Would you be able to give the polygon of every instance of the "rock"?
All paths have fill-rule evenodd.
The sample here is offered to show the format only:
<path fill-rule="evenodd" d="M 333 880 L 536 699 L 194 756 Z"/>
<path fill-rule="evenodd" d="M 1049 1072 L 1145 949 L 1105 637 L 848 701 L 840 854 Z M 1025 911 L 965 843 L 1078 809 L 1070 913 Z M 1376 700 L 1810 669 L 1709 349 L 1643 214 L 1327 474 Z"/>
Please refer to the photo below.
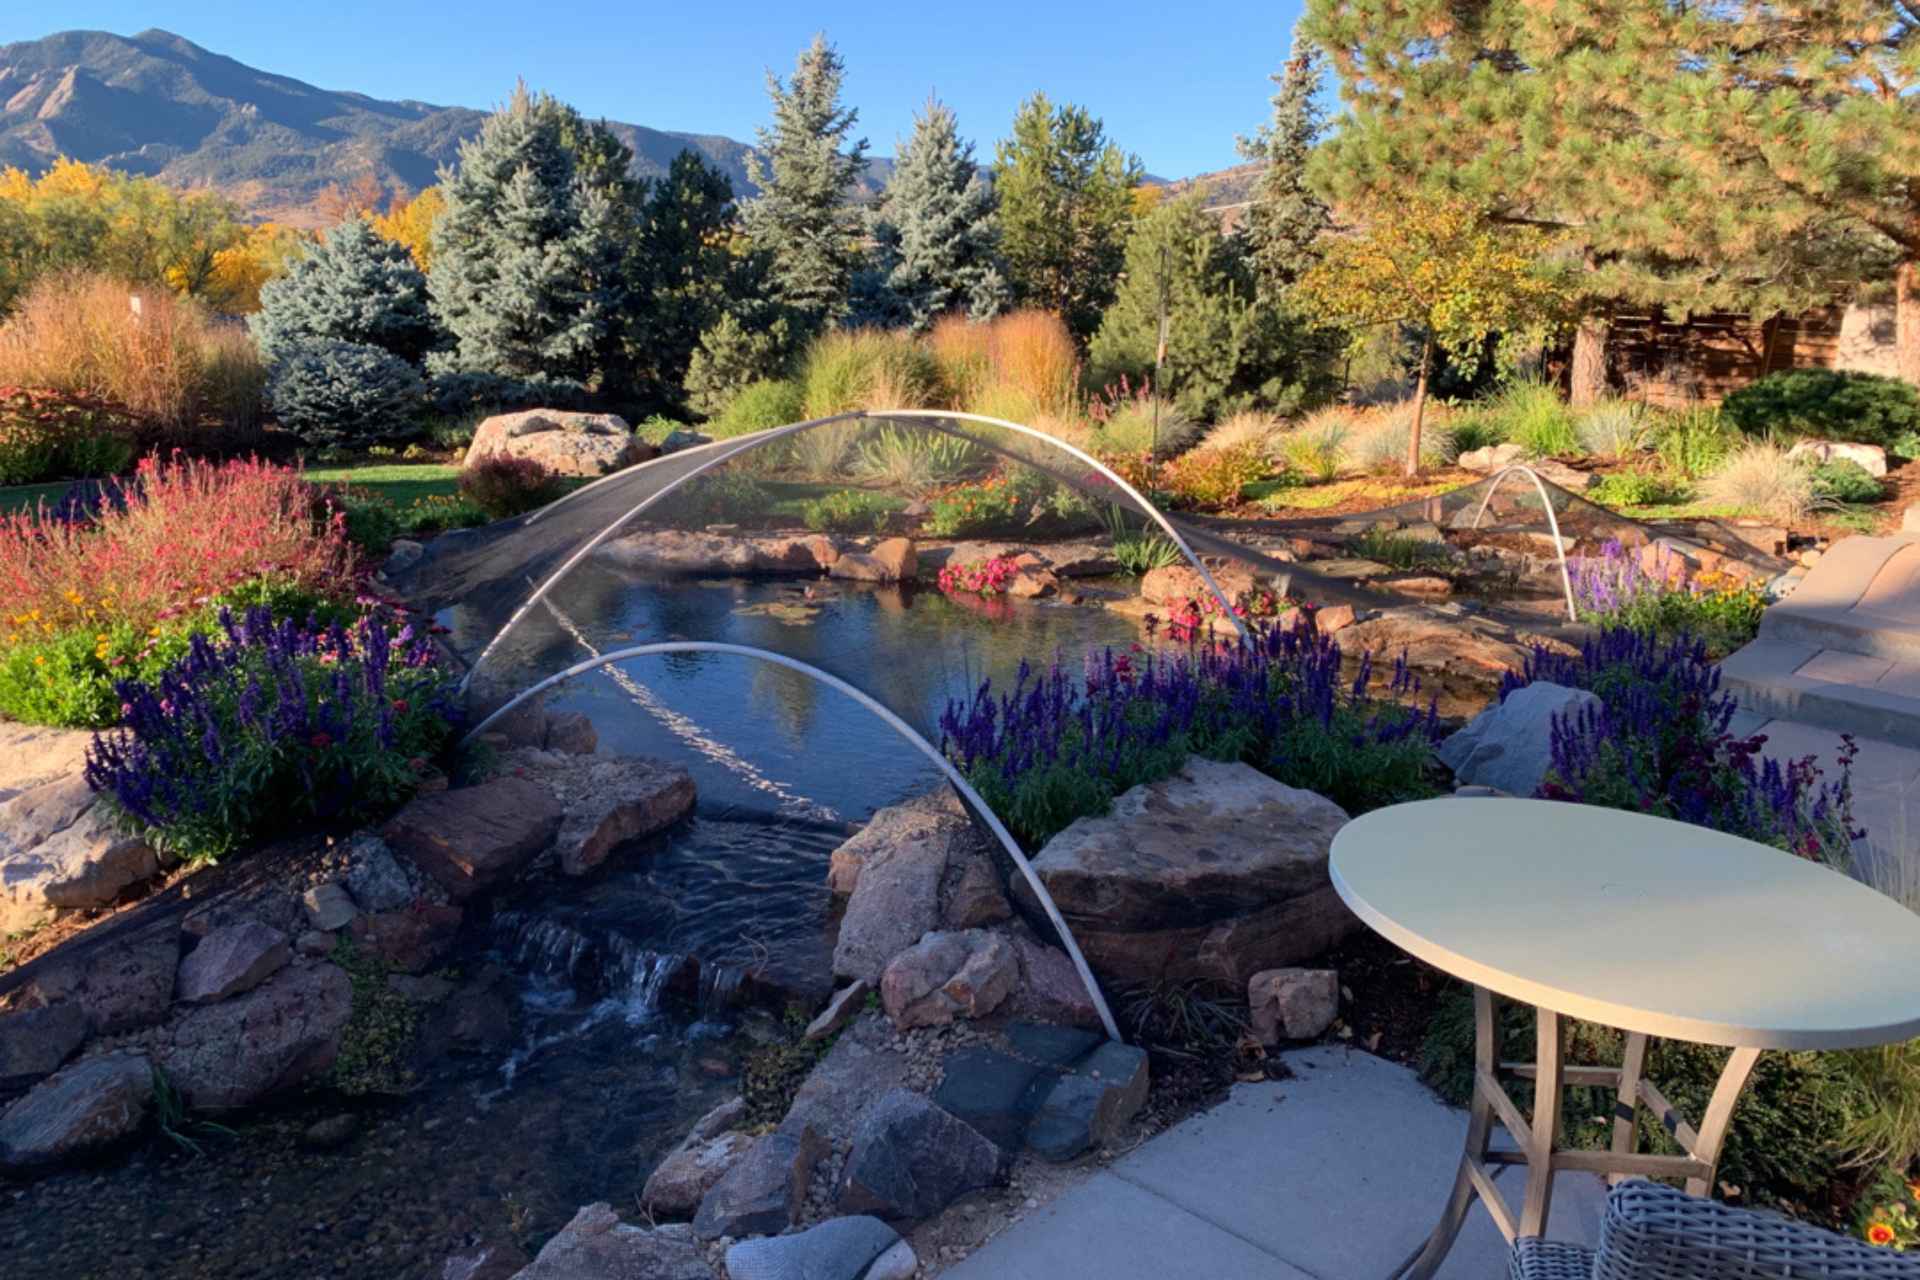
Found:
<path fill-rule="evenodd" d="M 1551 735 L 1553 718 L 1569 719 L 1601 703 L 1595 694 L 1539 680 L 1513 691 L 1502 701 L 1479 714 L 1463 728 L 1445 739 L 1436 751 L 1440 760 L 1453 770 L 1457 783 L 1490 786 L 1513 795 L 1533 796 L 1551 765 Z"/>
<path fill-rule="evenodd" d="M 663 455 L 714 442 L 712 437 L 692 430 L 677 429 L 664 436 L 658 447 Z"/>
<path fill-rule="evenodd" d="M 390 990 L 413 1003 L 421 1005 L 437 1005 L 443 1003 L 453 995 L 457 988 L 451 980 L 435 976 L 417 975 L 402 972 L 388 975 L 387 985 Z"/>
<path fill-rule="evenodd" d="M 85 783 L 65 779 L 17 796 L 4 807 L 19 817 L 23 830 L 10 837 L 14 850 L 0 854 L 0 934 L 33 928 L 52 918 L 60 909 L 81 909 L 109 905 L 127 888 L 143 883 L 159 872 L 159 857 L 143 839 L 123 833 L 102 806 L 86 805 L 74 811 Z M 13 830 L 11 816 L 0 813 L 0 829 Z"/>
<path fill-rule="evenodd" d="M 700 1119 L 690 1131 L 689 1140 L 706 1140 L 735 1128 L 746 1115 L 746 1103 L 744 1097 L 735 1097 L 716 1106 Z"/>
<path fill-rule="evenodd" d="M 1902 512 L 1901 531 L 1909 533 L 1920 532 L 1920 502 L 1906 507 Z"/>
<path fill-rule="evenodd" d="M 1356 617 L 1354 607 L 1345 605 L 1323 606 L 1313 615 L 1319 630 L 1325 635 L 1334 635 L 1355 623 Z"/>
<path fill-rule="evenodd" d="M 598 745 L 597 731 L 589 717 L 580 712 L 562 712 L 549 717 L 544 745 L 546 750 L 563 754 L 589 756 L 596 752 Z"/>
<path fill-rule="evenodd" d="M 171 1022 L 155 1040 L 153 1056 L 188 1106 L 199 1109 L 243 1107 L 304 1082 L 331 1066 L 352 1008 L 351 984 L 345 972 L 329 962 L 286 968 L 252 991 L 221 1003 L 194 1008 Z"/>
<path fill-rule="evenodd" d="M 729 1280 L 862 1280 L 870 1274 L 869 1265 L 901 1241 L 898 1233 L 876 1218 L 865 1216 L 832 1218 L 798 1234 L 738 1242 L 725 1252 L 725 1266 Z"/>
<path fill-rule="evenodd" d="M 950 1053 L 942 1064 L 942 1080 L 932 1096 L 933 1103 L 1006 1151 L 1012 1153 L 1024 1150 L 1027 1127 L 1036 1108 L 1061 1075 L 1043 1064 L 981 1046 L 967 1046 Z"/>
<path fill-rule="evenodd" d="M 1012 991 L 1020 975 L 1018 958 L 1006 935 L 976 929 L 954 932 L 933 932 L 892 959 L 881 976 L 880 991 L 884 1008 L 898 1030 L 947 1024 L 958 1018 L 978 1019 L 994 1012 Z"/>
<path fill-rule="evenodd" d="M 462 465 L 469 468 L 482 458 L 497 454 L 536 460 L 557 475 L 594 477 L 629 466 L 650 457 L 650 448 L 634 436 L 628 424 L 617 415 L 536 409 L 490 417 L 480 423 Z"/>
<path fill-rule="evenodd" d="M 421 1033 L 422 1040 L 437 1047 L 468 1053 L 491 1053 L 505 1050 L 513 1040 L 513 1002 L 509 983 L 504 972 L 489 966 L 473 979 L 450 994 Z"/>
<path fill-rule="evenodd" d="M 379 576 L 390 580 L 399 577 L 419 565 L 426 558 L 426 549 L 423 543 L 408 539 L 395 539 L 389 546 L 388 553 L 379 570 Z"/>
<path fill-rule="evenodd" d="M 1022 567 L 1007 583 L 1007 594 L 1017 598 L 1044 598 L 1058 595 L 1060 588 L 1059 578 L 1051 570 L 1040 566 Z"/>
<path fill-rule="evenodd" d="M 568 772 L 566 793 L 560 798 L 566 813 L 555 841 L 562 871 L 569 876 L 581 876 L 599 867 L 618 846 L 664 831 L 689 813 L 697 802 L 694 781 L 686 770 L 662 760 L 642 757 L 583 759 Z"/>
<path fill-rule="evenodd" d="M 409 857 L 459 902 L 514 873 L 553 842 L 562 824 L 562 809 L 551 793 L 537 783 L 517 777 L 500 777 L 471 787 L 415 797 L 388 823 L 381 833 L 394 850 Z"/>
<path fill-rule="evenodd" d="M 93 731 L 55 728 L 0 720 L 0 806 L 25 792 L 64 778 L 77 777 L 84 770 L 87 751 L 94 737 Z M 0 821 L 0 833 L 12 826 L 10 822 Z"/>
<path fill-rule="evenodd" d="M 751 537 L 708 531 L 649 529 L 613 539 L 596 550 L 596 556 L 648 573 L 682 576 L 751 575 L 817 576 L 837 562 L 840 555 L 837 545 L 824 535 Z"/>
<path fill-rule="evenodd" d="M 0 1089 L 20 1087 L 53 1073 L 86 1041 L 90 1028 L 88 1017 L 80 1005 L 70 1002 L 0 1014 Z"/>
<path fill-rule="evenodd" d="M 1287 968 L 1263 971 L 1249 979 L 1248 996 L 1253 1029 L 1263 1045 L 1276 1046 L 1283 1040 L 1312 1040 L 1324 1033 L 1338 1015 L 1340 991 L 1337 971 L 1326 969 Z"/>
<path fill-rule="evenodd" d="M 19 1171 L 48 1166 L 107 1147 L 138 1131 L 153 1100 L 152 1066 L 144 1054 L 118 1053 L 88 1058 L 44 1080 L 0 1115 L 0 1168 Z"/>
<path fill-rule="evenodd" d="M 335 935 L 320 930 L 308 929 L 295 938 L 294 949 L 300 955 L 307 958 L 322 958 L 331 954 L 338 943 Z"/>
<path fill-rule="evenodd" d="M 289 962 L 291 949 L 286 934 L 261 923 L 250 921 L 212 929 L 179 964 L 176 982 L 176 999 L 193 1004 L 213 1003 L 253 989 Z"/>
<path fill-rule="evenodd" d="M 368 833 L 356 838 L 348 848 L 349 865 L 346 880 L 346 887 L 360 910 L 370 912 L 393 911 L 409 905 L 419 894 L 418 888 L 386 843 L 376 835 Z"/>
<path fill-rule="evenodd" d="M 877 1099 L 862 1117 L 856 1129 L 836 1203 L 844 1213 L 870 1213 L 891 1221 L 918 1221 L 932 1217 L 961 1195 L 993 1185 L 1000 1175 L 1002 1159 L 999 1149 L 988 1139 L 921 1096 L 904 1089 L 893 1089 Z"/>
<path fill-rule="evenodd" d="M 338 881 L 327 881 L 314 886 L 304 892 L 301 900 L 309 923 L 314 929 L 325 932 L 333 932 L 345 927 L 359 914 L 359 910 L 347 888 Z"/>
<path fill-rule="evenodd" d="M 809 1129 L 797 1135 L 776 1132 L 759 1139 L 729 1166 L 700 1202 L 693 1226 L 694 1236 L 707 1242 L 724 1236 L 769 1235 L 785 1231 L 798 1219 L 814 1166 L 823 1153 L 824 1143 Z"/>
<path fill-rule="evenodd" d="M 1208 980 L 1241 986 L 1254 972 L 1315 956 L 1349 934 L 1356 924 L 1327 879 L 1327 856 L 1333 835 L 1348 819 L 1344 811 L 1322 796 L 1276 782 L 1246 765 L 1193 759 L 1176 776 L 1124 792 L 1107 816 L 1080 819 L 1050 841 L 1032 861 L 1096 974 L 1106 980 L 1130 983 Z M 1024 882 L 1016 882 L 1016 893 L 1029 895 Z"/>
<path fill-rule="evenodd" d="M 903 1238 L 878 1257 L 863 1275 L 862 1280 L 912 1280 L 919 1274 L 919 1260 L 911 1244 Z"/>
<path fill-rule="evenodd" d="M 1017 1019 L 1093 1029 L 1102 1026 L 1098 1009 L 1066 951 L 1042 943 L 1022 926 L 1011 930 L 1010 937 L 1020 965 L 1020 980 L 1002 1010 Z"/>
<path fill-rule="evenodd" d="M 841 554 L 833 563 L 829 571 L 834 578 L 881 583 L 895 583 L 913 580 L 917 576 L 918 561 L 914 543 L 907 538 L 889 538 L 881 541 L 870 552 Z"/>
<path fill-rule="evenodd" d="M 350 1111 L 322 1118 L 309 1125 L 303 1130 L 300 1141 L 302 1146 L 311 1150 L 330 1150 L 345 1145 L 359 1129 L 359 1118 Z"/>
<path fill-rule="evenodd" d="M 873 988 L 865 979 L 856 979 L 853 983 L 837 991 L 829 1001 L 826 1007 L 807 1027 L 803 1038 L 809 1042 L 824 1039 L 835 1034 L 863 1010 L 867 997 Z"/>
<path fill-rule="evenodd" d="M 467 1250 L 446 1259 L 438 1280 L 512 1280 L 528 1263 L 525 1253 L 512 1243 L 494 1243 Z"/>
<path fill-rule="evenodd" d="M 173 1001 L 180 947 L 173 927 L 155 927 L 81 949 L 75 958 L 63 960 L 55 953 L 48 968 L 35 974 L 25 985 L 25 1004 L 74 1003 L 87 1014 L 93 1035 L 113 1035 L 147 1026 L 162 1019 Z"/>
<path fill-rule="evenodd" d="M 0 803 L 0 860 L 6 860 L 35 848 L 51 836 L 69 827 L 94 804 L 97 797 L 82 775 L 76 773 L 27 789 Z"/>
<path fill-rule="evenodd" d="M 834 851 L 830 861 L 829 882 L 835 891 L 850 894 L 834 950 L 834 972 L 838 977 L 876 981 L 887 962 L 929 932 L 944 928 L 970 928 L 1007 918 L 1011 910 L 983 840 L 967 818 L 934 804 L 919 801 L 878 810 L 866 827 Z"/>
<path fill-rule="evenodd" d="M 1438 670 L 1495 684 L 1506 672 L 1522 668 L 1530 650 L 1511 630 L 1477 619 L 1439 616 L 1433 608 L 1414 606 L 1383 610 L 1380 615 L 1346 628 L 1341 635 L 1342 648 L 1350 655 L 1369 650 L 1385 661 L 1405 655 L 1409 666 L 1419 670 Z M 1556 642 L 1545 642 L 1550 650 L 1573 653 L 1572 647 Z"/>
<path fill-rule="evenodd" d="M 1139 590 L 1141 597 L 1147 604 L 1165 606 L 1212 598 L 1213 594 L 1200 572 L 1189 564 L 1184 562 L 1151 569 L 1142 577 Z M 1209 566 L 1209 571 L 1222 592 L 1232 601 L 1255 586 L 1256 581 L 1252 571 L 1239 565 Z"/>
<path fill-rule="evenodd" d="M 1584 492 L 1599 482 L 1599 477 L 1593 473 L 1577 470 L 1556 460 L 1546 459 L 1527 463 L 1540 479 L 1550 484 L 1577 494 Z M 1535 494 L 1535 503 L 1539 499 Z"/>
<path fill-rule="evenodd" d="M 1397 577 L 1380 584 L 1385 590 L 1402 594 L 1426 597 L 1447 596 L 1453 594 L 1453 584 L 1449 579 L 1431 575 L 1416 575 L 1405 577 Z"/>
<path fill-rule="evenodd" d="M 1849 461 L 1858 465 L 1876 478 L 1885 478 L 1888 468 L 1886 450 L 1878 445 L 1811 439 L 1796 442 L 1789 451 L 1788 458 L 1806 458 L 1815 463 L 1825 463 L 1833 461 Z"/>
<path fill-rule="evenodd" d="M 1505 443 L 1460 453 L 1455 464 L 1464 469 L 1483 472 L 1490 472 L 1523 460 L 1526 452 L 1523 446 L 1511 443 Z"/>
<path fill-rule="evenodd" d="M 1066 1162 L 1095 1147 L 1115 1140 L 1148 1099 L 1149 1081 L 1147 1052 L 1139 1047 L 1107 1042 L 1076 1067 L 1075 1071 L 1054 1083 L 1034 1112 L 1026 1130 L 1026 1147 L 1044 1159 L 1055 1162 Z"/>
<path fill-rule="evenodd" d="M 542 1248 L 532 1264 L 518 1274 L 515 1280 L 714 1280 L 714 1274 L 698 1241 L 684 1226 L 666 1226 L 648 1230 L 622 1223 L 607 1203 L 598 1203 L 581 1208 L 570 1222 Z"/>
<path fill-rule="evenodd" d="M 436 965 L 452 947 L 464 914 L 459 906 L 422 904 L 405 910 L 356 916 L 349 931 L 356 944 L 373 951 L 392 969 L 409 974 L 422 973 Z"/>
<path fill-rule="evenodd" d="M 704 1140 L 684 1143 L 666 1156 L 647 1179 L 641 1197 L 641 1205 L 651 1215 L 668 1218 L 685 1218 L 694 1215 L 708 1193 L 756 1141 L 744 1133 L 728 1132 Z"/>
<path fill-rule="evenodd" d="M 838 1149 L 848 1144 L 867 1105 L 881 1092 L 907 1084 L 910 1066 L 905 1055 L 888 1048 L 892 1028 L 879 1014 L 857 1017 L 803 1082 L 778 1129 L 798 1138 L 811 1130 Z"/>

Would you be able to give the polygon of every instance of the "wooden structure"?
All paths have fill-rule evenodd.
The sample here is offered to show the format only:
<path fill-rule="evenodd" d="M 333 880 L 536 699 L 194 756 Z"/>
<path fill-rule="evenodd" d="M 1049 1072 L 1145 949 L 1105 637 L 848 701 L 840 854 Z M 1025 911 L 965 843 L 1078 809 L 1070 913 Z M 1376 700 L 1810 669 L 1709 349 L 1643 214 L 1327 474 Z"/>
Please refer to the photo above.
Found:
<path fill-rule="evenodd" d="M 1616 314 L 1608 339 L 1609 379 L 1615 385 L 1657 407 L 1678 407 L 1692 403 L 1712 403 L 1770 373 L 1801 368 L 1837 368 L 1892 374 L 1892 320 L 1890 308 L 1832 306 L 1793 316 L 1777 316 L 1756 324 L 1748 314 L 1718 312 L 1671 320 L 1657 313 Z"/>

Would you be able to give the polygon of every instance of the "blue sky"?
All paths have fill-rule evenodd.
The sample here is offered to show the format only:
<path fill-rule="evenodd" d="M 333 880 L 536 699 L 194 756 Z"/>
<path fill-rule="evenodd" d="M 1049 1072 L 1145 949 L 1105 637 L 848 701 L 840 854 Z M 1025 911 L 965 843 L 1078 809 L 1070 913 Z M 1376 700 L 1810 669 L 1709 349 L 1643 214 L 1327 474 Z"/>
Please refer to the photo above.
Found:
<path fill-rule="evenodd" d="M 876 151 L 890 153 L 930 90 L 951 104 L 984 157 L 1005 132 L 1018 101 L 1036 89 L 1087 106 L 1104 119 L 1110 137 L 1142 158 L 1150 172 L 1173 178 L 1235 164 L 1234 139 L 1265 119 L 1270 75 L 1284 59 L 1300 0 L 1223 0 L 1200 6 L 1121 0 L 1043 4 L 1034 0 L 803 4 L 780 0 L 734 0 L 726 4 L 580 3 L 573 0 L 468 0 L 422 5 L 400 0 L 324 0 L 296 5 L 210 0 L 15 0 L 0 6 L 0 44 L 67 29 L 90 28 L 129 34 L 157 26 L 251 65 L 334 89 L 482 108 L 500 101 L 518 76 L 591 114 L 666 129 L 720 133 L 747 141 L 766 116 L 762 69 L 785 71 L 815 30 L 825 30 L 849 62 L 848 97 Z"/>

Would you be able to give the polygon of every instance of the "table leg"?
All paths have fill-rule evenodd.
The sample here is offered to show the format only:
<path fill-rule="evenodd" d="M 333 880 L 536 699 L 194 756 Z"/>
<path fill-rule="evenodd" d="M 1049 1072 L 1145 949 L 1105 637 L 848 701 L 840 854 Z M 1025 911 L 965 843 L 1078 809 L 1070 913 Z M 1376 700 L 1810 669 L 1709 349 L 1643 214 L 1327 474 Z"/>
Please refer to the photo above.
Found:
<path fill-rule="evenodd" d="M 1708 1166 L 1707 1176 L 1687 1179 L 1686 1193 L 1696 1196 L 1709 1196 L 1713 1188 L 1713 1176 L 1730 1124 L 1734 1108 L 1761 1051 L 1753 1048 L 1734 1048 L 1711 1096 L 1692 1154 Z"/>
<path fill-rule="evenodd" d="M 1526 1148 L 1527 1180 L 1519 1226 L 1520 1236 L 1544 1235 L 1550 1210 L 1554 1176 L 1553 1157 L 1559 1135 L 1563 1095 L 1565 1030 L 1560 1014 L 1541 1007 L 1536 1010 L 1537 1036 L 1533 1108 L 1529 1141 Z"/>
<path fill-rule="evenodd" d="M 1637 1121 L 1640 1080 L 1644 1070 L 1649 1038 L 1642 1033 L 1626 1033 L 1621 1070 L 1617 1088 L 1611 1148 L 1612 1153 L 1619 1156 L 1631 1155 L 1637 1148 Z M 1609 1184 L 1618 1184 L 1626 1175 L 1614 1174 L 1609 1177 Z"/>
<path fill-rule="evenodd" d="M 1454 1243 L 1477 1194 L 1472 1175 L 1475 1164 L 1484 1161 L 1490 1142 L 1493 1117 L 1492 1103 L 1476 1083 L 1470 1104 L 1466 1144 L 1455 1182 L 1438 1224 L 1425 1242 L 1392 1272 L 1387 1280 L 1426 1280 L 1434 1274 Z M 1476 987 L 1474 993 L 1476 1041 L 1475 1061 L 1477 1070 L 1490 1074 L 1496 1069 L 1498 1057 L 1498 1023 L 1490 991 Z"/>

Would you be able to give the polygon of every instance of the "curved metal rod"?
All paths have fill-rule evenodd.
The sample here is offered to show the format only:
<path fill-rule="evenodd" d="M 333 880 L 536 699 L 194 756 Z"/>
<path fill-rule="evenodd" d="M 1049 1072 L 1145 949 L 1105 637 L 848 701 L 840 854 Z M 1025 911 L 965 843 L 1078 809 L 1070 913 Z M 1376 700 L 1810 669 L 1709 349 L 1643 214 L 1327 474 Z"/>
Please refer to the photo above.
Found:
<path fill-rule="evenodd" d="M 1039 440 L 1088 465 L 1136 503 L 1138 508 L 1155 522 L 1201 576 L 1244 642 L 1251 637 L 1247 626 L 1234 611 L 1233 603 L 1176 528 L 1137 490 L 1098 459 L 1040 430 L 1001 419 L 952 411 L 892 410 L 872 412 L 856 411 L 771 429 L 723 442 L 714 456 L 658 490 L 610 523 L 559 565 L 516 610 L 477 656 L 460 685 L 462 693 L 469 688 L 486 660 L 508 635 L 566 574 L 618 529 L 673 492 L 733 458 L 793 434 L 847 421 L 921 418 L 992 425 Z M 967 437 L 931 422 L 924 425 L 962 439 Z M 631 476 L 633 468 L 616 474 Z"/>
<path fill-rule="evenodd" d="M 1510 464 L 1502 469 L 1492 480 L 1477 511 L 1471 528 L 1477 530 L 1491 500 L 1502 482 L 1509 474 L 1520 473 L 1531 479 L 1539 493 L 1553 538 L 1563 582 L 1563 589 L 1570 620 L 1577 622 L 1579 618 L 1569 574 L 1565 545 L 1545 482 L 1531 467 L 1524 464 Z"/>
<path fill-rule="evenodd" d="M 684 460 L 686 455 L 706 450 L 714 450 L 742 437 L 732 437 L 727 439 L 711 440 L 668 453 L 663 453 L 632 466 L 610 472 L 572 490 L 533 512 L 526 519 L 523 526 L 531 525 L 575 499 L 617 479 L 629 478 L 639 470 L 675 459 Z"/>
<path fill-rule="evenodd" d="M 693 652 L 710 652 L 759 659 L 796 671 L 851 698 L 901 735 L 933 764 L 985 822 L 1013 860 L 1057 932 L 1110 1038 L 1117 1041 L 1124 1039 L 1072 933 L 1051 896 L 1016 841 L 989 806 L 951 762 L 921 734 L 875 699 L 835 676 L 803 662 L 766 650 L 724 642 L 670 641 L 623 648 L 582 661 L 530 687 L 484 718 L 461 740 L 465 744 L 525 702 L 556 685 L 611 663 L 644 656 Z"/>

